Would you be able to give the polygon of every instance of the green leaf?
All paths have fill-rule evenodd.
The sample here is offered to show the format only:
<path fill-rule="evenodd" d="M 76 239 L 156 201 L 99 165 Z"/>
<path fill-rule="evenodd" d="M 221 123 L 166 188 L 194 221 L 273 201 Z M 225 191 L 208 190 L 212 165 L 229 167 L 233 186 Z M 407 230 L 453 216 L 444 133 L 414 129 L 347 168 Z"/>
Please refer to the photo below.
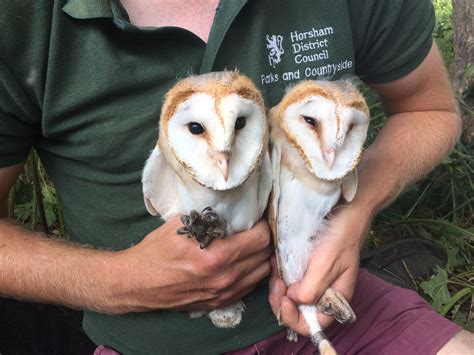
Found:
<path fill-rule="evenodd" d="M 459 311 L 460 307 L 460 305 L 459 304 L 454 306 L 450 313 L 451 313 L 451 319 L 457 324 L 463 327 L 465 327 L 466 324 L 468 320 L 467 321 L 467 317 L 463 312 Z"/>
<path fill-rule="evenodd" d="M 459 238 L 454 238 L 447 236 L 442 236 L 440 239 L 441 244 L 444 248 L 446 252 L 447 256 L 446 271 L 451 272 L 458 266 L 462 265 L 466 262 L 463 257 L 463 252 L 466 247 L 463 240 Z"/>
<path fill-rule="evenodd" d="M 55 204 L 56 204 L 56 197 L 55 192 L 53 188 L 47 185 L 44 185 L 42 188 L 42 192 L 43 198 L 46 203 Z"/>
<path fill-rule="evenodd" d="M 45 213 L 48 227 L 49 226 L 51 226 L 56 222 L 57 218 L 56 214 L 52 205 L 45 207 Z"/>
<path fill-rule="evenodd" d="M 14 213 L 14 217 L 18 220 L 24 223 L 28 222 L 32 217 L 33 213 L 33 203 L 31 202 L 26 202 L 28 203 L 19 204 L 15 206 Z"/>
<path fill-rule="evenodd" d="M 443 308 L 440 313 L 441 315 L 445 316 L 448 312 L 456 303 L 457 302 L 464 298 L 468 296 L 472 296 L 474 289 L 471 287 L 465 287 L 454 295 L 450 300 Z"/>
<path fill-rule="evenodd" d="M 20 183 L 16 186 L 17 191 L 15 195 L 15 203 L 18 204 L 24 204 L 33 199 L 33 189 L 32 185 L 28 184 L 25 183 L 20 181 Z"/>
<path fill-rule="evenodd" d="M 433 307 L 437 312 L 441 312 L 444 306 L 450 301 L 451 297 L 448 288 L 447 289 L 448 275 L 444 269 L 438 268 L 438 272 L 434 275 L 433 275 L 429 281 L 425 281 L 420 284 L 420 286 L 427 295 L 431 298 Z"/>

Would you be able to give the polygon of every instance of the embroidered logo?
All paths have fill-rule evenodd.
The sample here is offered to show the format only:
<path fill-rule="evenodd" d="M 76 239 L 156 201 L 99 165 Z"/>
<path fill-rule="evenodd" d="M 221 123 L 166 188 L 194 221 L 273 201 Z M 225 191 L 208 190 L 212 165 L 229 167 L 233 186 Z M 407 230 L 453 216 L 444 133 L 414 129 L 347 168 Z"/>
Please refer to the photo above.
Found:
<path fill-rule="evenodd" d="M 283 36 L 279 35 L 266 35 L 267 43 L 266 48 L 269 49 L 269 56 L 268 54 L 269 65 L 275 68 L 276 64 L 280 63 L 281 62 L 281 58 L 284 53 L 284 48 L 283 50 L 282 44 Z"/>

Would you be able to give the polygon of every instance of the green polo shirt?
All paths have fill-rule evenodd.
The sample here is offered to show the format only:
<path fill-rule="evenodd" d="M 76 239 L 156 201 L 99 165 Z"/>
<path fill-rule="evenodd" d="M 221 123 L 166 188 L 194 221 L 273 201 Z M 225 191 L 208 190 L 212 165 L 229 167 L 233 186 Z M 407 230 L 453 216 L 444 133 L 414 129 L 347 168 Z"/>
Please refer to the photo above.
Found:
<path fill-rule="evenodd" d="M 160 220 L 149 215 L 143 205 L 140 178 L 145 160 L 156 141 L 159 113 L 164 94 L 180 77 L 212 71 L 237 68 L 252 79 L 261 90 L 268 108 L 279 102 L 287 86 L 304 79 L 336 79 L 356 75 L 370 82 L 383 83 L 402 77 L 421 63 L 430 50 L 434 18 L 430 0 L 232 0 L 220 1 L 207 45 L 194 34 L 178 27 L 139 28 L 131 24 L 126 13 L 117 0 L 22 0 L 4 2 L 0 15 L 0 166 L 8 166 L 24 160 L 32 147 L 36 149 L 60 197 L 68 232 L 73 241 L 118 250 L 132 246 L 161 224 Z M 84 329 L 97 344 L 104 344 L 128 354 L 213 354 L 244 347 L 272 334 L 279 329 L 267 301 L 268 288 L 262 285 L 244 299 L 247 306 L 242 323 L 234 329 L 216 329 L 206 317 L 191 320 L 186 312 L 162 311 L 114 316 L 85 312 Z"/>

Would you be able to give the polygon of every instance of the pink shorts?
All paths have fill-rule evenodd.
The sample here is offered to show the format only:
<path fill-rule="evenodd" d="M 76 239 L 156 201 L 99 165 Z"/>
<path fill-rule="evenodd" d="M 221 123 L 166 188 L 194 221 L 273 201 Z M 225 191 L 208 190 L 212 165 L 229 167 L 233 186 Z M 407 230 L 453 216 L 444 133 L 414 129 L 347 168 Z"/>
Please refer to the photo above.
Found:
<path fill-rule="evenodd" d="M 365 270 L 361 268 L 351 304 L 358 318 L 354 324 L 344 326 L 334 322 L 325 332 L 339 354 L 349 354 L 420 355 L 435 354 L 455 335 L 459 332 L 462 328 L 436 313 L 427 302 L 422 299 L 416 292 L 394 286 L 371 274 Z M 227 353 L 229 355 L 252 355 L 257 354 L 288 355 L 292 354 L 299 355 L 313 354 L 316 350 L 308 338 L 300 336 L 297 343 L 286 341 L 286 329 L 275 334 L 255 344 L 245 348 Z M 111 349 L 100 345 L 93 355 L 114 355 L 119 354 Z"/>

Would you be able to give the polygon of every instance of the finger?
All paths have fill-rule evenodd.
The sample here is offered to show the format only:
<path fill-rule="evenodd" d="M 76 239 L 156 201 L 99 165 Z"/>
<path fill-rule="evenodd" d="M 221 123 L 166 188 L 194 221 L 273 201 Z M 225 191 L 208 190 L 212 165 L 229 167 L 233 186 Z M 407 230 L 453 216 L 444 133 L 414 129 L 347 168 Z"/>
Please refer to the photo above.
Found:
<path fill-rule="evenodd" d="M 270 258 L 270 263 L 271 269 L 269 281 L 269 301 L 272 310 L 276 317 L 280 320 L 281 302 L 281 298 L 286 295 L 287 288 L 284 282 L 279 276 L 278 268 L 275 255 Z"/>
<path fill-rule="evenodd" d="M 288 297 L 284 296 L 281 300 L 281 318 L 282 322 L 295 331 L 300 334 L 305 336 L 309 336 L 309 329 L 304 318 L 298 310 L 295 303 Z"/>
<path fill-rule="evenodd" d="M 220 307 L 233 303 L 245 296 L 253 290 L 259 283 L 263 279 L 269 275 L 270 271 L 270 266 L 268 261 L 258 267 L 254 269 L 248 274 L 227 288 L 219 292 L 217 297 L 213 300 L 210 303 L 213 308 Z"/>
<path fill-rule="evenodd" d="M 273 285 L 276 281 L 277 280 L 281 280 L 279 269 L 277 262 L 276 256 L 274 254 L 269 258 L 270 264 L 270 270 L 269 287 L 270 291 L 273 287 Z M 286 283 L 285 285 L 285 293 L 286 291 Z"/>
<path fill-rule="evenodd" d="M 264 260 L 260 265 L 249 269 L 247 273 L 243 273 L 241 278 L 237 279 L 235 283 L 228 288 L 232 289 L 246 288 L 252 285 L 256 285 L 266 277 L 270 274 L 270 264 L 268 260 Z"/>
<path fill-rule="evenodd" d="M 213 298 L 205 301 L 201 300 L 197 301 L 180 308 L 179 310 L 207 311 L 222 308 L 234 304 L 240 300 L 242 300 L 245 296 L 249 294 L 256 288 L 257 284 L 254 284 L 246 288 L 240 289 L 237 293 L 229 292 L 222 295 L 216 296 Z"/>
<path fill-rule="evenodd" d="M 291 285 L 288 290 L 288 296 L 292 298 L 297 304 L 315 304 L 319 299 L 327 288 L 333 283 L 338 273 L 337 267 L 334 263 L 335 260 L 319 254 L 317 257 L 312 257 L 302 280 Z"/>
<path fill-rule="evenodd" d="M 233 265 L 229 266 L 234 270 L 237 270 L 236 280 L 240 280 L 244 277 L 246 277 L 256 271 L 257 268 L 264 264 L 268 270 L 268 274 L 264 276 L 268 276 L 271 272 L 270 257 L 272 253 L 271 249 L 268 248 L 251 255 L 244 259 L 238 261 Z"/>
<path fill-rule="evenodd" d="M 226 268 L 222 268 L 211 274 L 208 277 L 199 279 L 188 288 L 193 292 L 183 292 L 182 297 L 176 297 L 172 308 L 179 307 L 183 309 L 215 308 L 218 303 L 228 302 L 229 299 L 238 299 L 238 295 L 246 294 L 244 290 L 254 287 L 263 279 L 269 275 L 270 271 L 270 262 L 268 261 L 271 251 L 262 251 L 243 261 L 238 262 Z"/>
<path fill-rule="evenodd" d="M 287 288 L 285 284 L 282 279 L 275 278 L 272 283 L 269 284 L 269 302 L 272 310 L 274 314 L 277 318 L 281 317 L 281 299 L 285 296 Z"/>
<path fill-rule="evenodd" d="M 235 260 L 240 260 L 249 256 L 259 251 L 270 248 L 270 234 L 268 224 L 265 220 L 260 220 L 249 230 L 237 233 L 231 236 L 228 236 L 222 239 L 214 241 L 209 247 L 209 250 L 221 253 L 224 259 Z"/>
<path fill-rule="evenodd" d="M 320 312 L 318 312 L 317 315 L 318 321 L 320 325 L 323 330 L 326 328 L 335 320 L 333 316 L 326 315 Z"/>
<path fill-rule="evenodd" d="M 353 267 L 348 269 L 339 276 L 338 279 L 330 286 L 340 292 L 345 298 L 349 302 L 352 298 L 353 294 L 357 280 L 359 269 L 358 264 Z"/>

